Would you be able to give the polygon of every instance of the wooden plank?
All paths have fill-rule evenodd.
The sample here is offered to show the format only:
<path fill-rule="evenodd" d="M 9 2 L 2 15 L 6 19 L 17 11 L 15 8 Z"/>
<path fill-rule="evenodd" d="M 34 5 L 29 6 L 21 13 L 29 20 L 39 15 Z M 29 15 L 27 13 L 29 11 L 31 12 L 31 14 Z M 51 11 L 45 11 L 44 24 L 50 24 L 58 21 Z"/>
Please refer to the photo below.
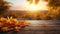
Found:
<path fill-rule="evenodd" d="M 60 20 L 26 20 L 30 23 L 29 26 L 27 26 L 21 30 L 17 33 L 8 32 L 7 34 L 60 34 Z"/>

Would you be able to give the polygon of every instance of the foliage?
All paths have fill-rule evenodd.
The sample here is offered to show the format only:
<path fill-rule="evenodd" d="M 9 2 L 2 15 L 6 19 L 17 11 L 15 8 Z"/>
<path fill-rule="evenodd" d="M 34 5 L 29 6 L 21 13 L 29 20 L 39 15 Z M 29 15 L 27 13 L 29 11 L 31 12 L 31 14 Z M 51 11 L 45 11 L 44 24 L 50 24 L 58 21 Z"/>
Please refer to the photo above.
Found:
<path fill-rule="evenodd" d="M 58 15 L 59 14 L 60 14 L 59 12 L 60 8 L 59 10 L 60 6 L 60 0 L 48 0 L 48 5 L 47 5 L 49 10 L 48 15 L 49 17 L 53 19 L 57 19 Z"/>
<path fill-rule="evenodd" d="M 0 20 L 0 30 L 4 32 L 6 32 L 11 31 L 11 30 L 16 32 L 20 31 L 22 27 L 27 26 L 28 26 L 28 22 L 25 20 L 18 20 L 13 18 L 13 20 L 11 16 L 10 19 L 8 16 L 8 19 L 1 17 Z"/>
<path fill-rule="evenodd" d="M 47 5 L 54 7 L 60 7 L 60 0 L 49 0 L 48 2 L 49 4 Z"/>
<path fill-rule="evenodd" d="M 0 0 L 0 15 L 7 12 L 8 11 L 10 6 L 9 4 L 10 3 L 4 0 Z"/>

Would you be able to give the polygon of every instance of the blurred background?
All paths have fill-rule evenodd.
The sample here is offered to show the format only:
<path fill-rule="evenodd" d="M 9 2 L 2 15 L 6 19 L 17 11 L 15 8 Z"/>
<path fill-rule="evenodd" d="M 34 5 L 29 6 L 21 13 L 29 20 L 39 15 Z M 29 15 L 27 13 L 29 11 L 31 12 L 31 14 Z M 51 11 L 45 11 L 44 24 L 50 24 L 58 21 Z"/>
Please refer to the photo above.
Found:
<path fill-rule="evenodd" d="M 13 18 L 22 19 L 30 19 L 34 20 L 47 19 L 47 20 L 52 19 L 59 20 L 60 18 L 60 0 L 0 0 L 0 17 L 4 17 L 7 18 L 7 16 L 11 17 L 12 15 Z"/>

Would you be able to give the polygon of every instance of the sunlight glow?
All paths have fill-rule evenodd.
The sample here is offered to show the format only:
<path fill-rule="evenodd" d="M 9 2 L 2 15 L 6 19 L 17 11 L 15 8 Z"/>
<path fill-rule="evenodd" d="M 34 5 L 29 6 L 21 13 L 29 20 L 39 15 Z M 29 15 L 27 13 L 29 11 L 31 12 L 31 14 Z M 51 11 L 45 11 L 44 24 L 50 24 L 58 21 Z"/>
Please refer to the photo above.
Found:
<path fill-rule="evenodd" d="M 30 11 L 34 11 L 43 10 L 48 10 L 47 5 L 48 2 L 44 2 L 43 0 L 40 0 L 38 4 L 36 5 L 34 4 L 34 0 L 33 1 L 33 3 L 31 4 L 29 4 L 29 1 L 26 5 L 26 10 Z"/>
<path fill-rule="evenodd" d="M 40 10 L 38 11 L 43 10 L 48 10 L 47 6 L 46 6 L 48 2 L 46 2 L 42 0 L 40 0 L 38 4 L 35 5 L 35 0 L 31 0 L 33 1 L 31 5 L 27 0 L 7 0 L 7 1 L 12 3 L 11 11 L 12 10 L 24 10 L 28 11 L 26 10 L 31 11 L 36 11 Z"/>

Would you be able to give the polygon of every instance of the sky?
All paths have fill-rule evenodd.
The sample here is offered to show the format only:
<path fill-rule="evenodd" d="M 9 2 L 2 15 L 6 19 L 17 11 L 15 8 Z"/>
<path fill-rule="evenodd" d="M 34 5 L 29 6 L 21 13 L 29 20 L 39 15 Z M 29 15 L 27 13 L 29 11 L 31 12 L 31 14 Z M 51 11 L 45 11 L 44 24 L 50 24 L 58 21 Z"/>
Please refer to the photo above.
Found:
<path fill-rule="evenodd" d="M 13 4 L 13 6 L 21 6 L 25 5 L 26 1 L 27 0 L 7 0 L 8 2 L 12 2 Z"/>
<path fill-rule="evenodd" d="M 28 5 L 28 8 L 26 7 L 28 3 L 27 0 L 7 0 L 9 2 L 13 3 L 11 5 L 12 7 L 11 7 L 11 10 L 25 10 L 27 8 L 27 9 L 35 9 L 35 7 L 34 6 L 30 6 Z M 38 3 L 38 5 L 36 9 L 38 9 L 39 8 L 39 11 L 40 9 L 43 9 L 43 8 L 46 9 L 45 5 L 46 6 L 46 2 L 42 2 L 42 0 L 40 0 L 40 2 Z M 45 7 L 45 8 L 44 7 Z"/>
<path fill-rule="evenodd" d="M 10 5 L 12 5 L 11 9 L 14 10 L 12 9 L 18 10 L 24 8 L 22 7 L 26 5 L 26 0 L 8 0 L 6 1 L 13 3 Z"/>

